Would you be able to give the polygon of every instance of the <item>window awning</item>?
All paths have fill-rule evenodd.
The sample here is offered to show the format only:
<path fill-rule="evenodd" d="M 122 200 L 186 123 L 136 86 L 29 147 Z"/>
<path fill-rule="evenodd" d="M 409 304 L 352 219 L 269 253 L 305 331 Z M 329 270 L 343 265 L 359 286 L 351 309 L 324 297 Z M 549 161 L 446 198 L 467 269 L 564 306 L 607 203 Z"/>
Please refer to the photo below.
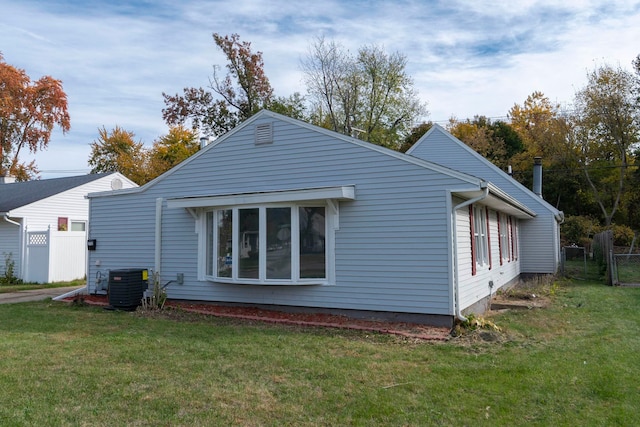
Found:
<path fill-rule="evenodd" d="M 199 208 L 225 206 L 249 205 L 271 203 L 284 203 L 288 202 L 332 200 L 355 200 L 355 185 L 297 189 L 232 194 L 199 196 L 193 196 L 178 198 L 171 198 L 167 199 L 167 208 Z"/>

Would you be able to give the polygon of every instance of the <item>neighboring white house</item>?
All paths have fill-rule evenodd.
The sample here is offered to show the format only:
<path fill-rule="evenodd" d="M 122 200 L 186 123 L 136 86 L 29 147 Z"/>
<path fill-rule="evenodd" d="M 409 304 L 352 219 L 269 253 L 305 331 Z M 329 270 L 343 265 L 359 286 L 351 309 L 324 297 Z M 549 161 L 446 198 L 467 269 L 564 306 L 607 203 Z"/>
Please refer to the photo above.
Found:
<path fill-rule="evenodd" d="M 46 283 L 56 281 L 68 281 L 85 277 L 87 244 L 86 233 L 88 225 L 88 202 L 86 195 L 92 192 L 135 187 L 137 185 L 119 173 L 107 173 L 22 182 L 16 182 L 7 176 L 0 179 L 0 266 L 0 272 L 5 273 L 8 266 L 12 263 L 15 276 L 27 282 Z"/>
<path fill-rule="evenodd" d="M 397 152 L 267 111 L 260 112 L 188 159 L 142 187 L 89 195 L 91 225 L 88 238 L 96 242 L 96 250 L 89 252 L 88 292 L 101 292 L 111 270 L 146 268 L 158 272 L 170 298 L 267 306 L 280 309 L 341 312 L 350 315 L 422 322 L 449 326 L 466 312 L 481 310 L 496 290 L 517 280 L 532 251 L 523 231 L 538 221 L 538 212 L 531 207 L 528 190 L 493 182 L 493 176 L 461 171 L 416 157 Z M 555 246 L 553 229 L 535 238 Z M 549 266 L 540 264 L 540 273 L 552 272 Z"/>

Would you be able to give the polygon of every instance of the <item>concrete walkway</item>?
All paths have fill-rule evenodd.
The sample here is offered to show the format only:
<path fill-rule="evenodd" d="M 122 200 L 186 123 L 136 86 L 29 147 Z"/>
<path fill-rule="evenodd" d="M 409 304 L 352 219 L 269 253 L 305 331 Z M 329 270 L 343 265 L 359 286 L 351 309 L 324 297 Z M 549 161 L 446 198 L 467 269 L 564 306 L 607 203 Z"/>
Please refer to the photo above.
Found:
<path fill-rule="evenodd" d="M 0 304 L 14 303 L 44 300 L 50 298 L 54 298 L 76 289 L 81 288 L 85 286 L 75 286 L 71 287 L 65 287 L 42 289 L 20 291 L 9 293 L 0 293 Z"/>

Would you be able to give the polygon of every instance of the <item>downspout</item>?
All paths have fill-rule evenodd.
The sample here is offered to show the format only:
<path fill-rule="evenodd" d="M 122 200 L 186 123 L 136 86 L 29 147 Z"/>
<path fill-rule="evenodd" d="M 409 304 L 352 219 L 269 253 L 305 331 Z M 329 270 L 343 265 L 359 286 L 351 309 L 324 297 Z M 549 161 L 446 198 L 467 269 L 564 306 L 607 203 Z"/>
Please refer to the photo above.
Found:
<path fill-rule="evenodd" d="M 156 201 L 155 226 L 155 248 L 154 255 L 155 253 L 154 264 L 154 273 L 159 273 L 161 270 L 161 262 L 162 228 L 162 208 L 163 198 L 157 198 Z"/>
<path fill-rule="evenodd" d="M 3 219 L 7 222 L 11 224 L 13 224 L 17 226 L 21 227 L 21 224 L 17 222 L 10 219 L 9 220 L 8 213 L 5 213 Z"/>
<path fill-rule="evenodd" d="M 481 186 L 483 193 L 479 196 L 461 203 L 453 207 L 452 212 L 452 226 L 453 234 L 452 238 L 453 242 L 453 280 L 455 304 L 455 314 L 457 319 L 463 322 L 467 322 L 467 318 L 462 315 L 459 298 L 459 276 L 458 261 L 457 238 L 456 211 L 460 209 L 484 199 L 489 195 L 489 189 L 487 183 L 483 182 Z"/>

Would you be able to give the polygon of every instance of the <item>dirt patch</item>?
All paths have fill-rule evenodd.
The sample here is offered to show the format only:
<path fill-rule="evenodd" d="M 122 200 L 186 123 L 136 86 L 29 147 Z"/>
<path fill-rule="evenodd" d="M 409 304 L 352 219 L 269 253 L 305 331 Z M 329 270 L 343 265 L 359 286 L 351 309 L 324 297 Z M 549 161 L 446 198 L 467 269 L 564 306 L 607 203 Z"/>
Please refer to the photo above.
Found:
<path fill-rule="evenodd" d="M 558 285 L 553 276 L 543 276 L 521 282 L 510 288 L 505 290 L 501 290 L 492 297 L 491 304 L 491 310 L 520 309 L 527 309 L 546 308 L 551 302 L 551 296 L 557 291 Z"/>
<path fill-rule="evenodd" d="M 514 295 L 506 293 L 504 294 L 498 294 L 493 297 L 491 304 L 491 311 L 510 309 L 527 309 L 544 308 L 548 306 L 550 302 L 550 297 L 536 294 L 516 294 Z"/>
<path fill-rule="evenodd" d="M 294 313 L 250 307 L 225 306 L 206 303 L 196 303 L 169 300 L 165 305 L 165 311 L 178 315 L 180 311 L 248 321 L 308 327 L 318 327 L 348 329 L 379 333 L 390 334 L 414 340 L 435 341 L 447 341 L 450 337 L 450 329 L 419 324 L 400 322 L 388 322 L 373 320 L 356 319 L 345 316 L 322 313 Z M 107 307 L 109 305 L 107 296 L 93 295 L 82 295 L 82 303 Z M 67 298 L 67 301 L 73 302 L 74 298 Z"/>

